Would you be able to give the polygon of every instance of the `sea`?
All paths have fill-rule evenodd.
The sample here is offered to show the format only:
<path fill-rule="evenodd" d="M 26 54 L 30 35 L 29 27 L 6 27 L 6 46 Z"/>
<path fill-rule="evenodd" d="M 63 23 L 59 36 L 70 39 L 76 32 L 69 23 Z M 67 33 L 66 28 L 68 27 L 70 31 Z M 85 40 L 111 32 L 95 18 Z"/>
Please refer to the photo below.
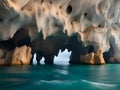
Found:
<path fill-rule="evenodd" d="M 71 65 L 68 63 L 70 54 L 71 53 L 66 51 L 64 52 L 59 54 L 59 56 L 55 58 L 54 64 L 52 65 L 45 65 L 44 62 L 44 58 L 41 60 L 40 65 L 37 65 L 34 57 L 34 64 L 32 65 L 25 65 L 7 66 L 0 66 L 0 90 L 120 90 L 120 64 L 115 64 L 97 65 Z"/>

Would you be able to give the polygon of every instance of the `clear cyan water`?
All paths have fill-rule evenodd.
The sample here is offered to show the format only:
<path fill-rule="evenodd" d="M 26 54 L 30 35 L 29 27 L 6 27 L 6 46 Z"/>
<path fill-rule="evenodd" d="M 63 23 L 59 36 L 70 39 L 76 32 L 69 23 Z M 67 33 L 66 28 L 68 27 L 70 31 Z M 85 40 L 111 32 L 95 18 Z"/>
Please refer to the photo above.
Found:
<path fill-rule="evenodd" d="M 52 65 L 32 65 L 14 66 L 1 66 L 0 69 L 0 90 L 120 90 L 120 64 L 114 64 L 100 65 L 102 66 L 96 65 L 69 65 L 62 62 L 64 64 L 57 64 L 59 63 Z M 59 59 L 63 59 L 61 56 Z M 63 58 L 66 59 L 66 57 Z"/>

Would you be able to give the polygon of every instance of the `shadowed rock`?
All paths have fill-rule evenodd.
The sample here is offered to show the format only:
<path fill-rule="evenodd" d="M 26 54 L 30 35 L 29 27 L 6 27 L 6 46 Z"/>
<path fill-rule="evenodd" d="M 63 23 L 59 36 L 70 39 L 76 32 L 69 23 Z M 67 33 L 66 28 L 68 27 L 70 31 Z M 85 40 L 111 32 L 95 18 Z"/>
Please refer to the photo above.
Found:
<path fill-rule="evenodd" d="M 65 34 L 61 32 L 59 34 L 47 37 L 44 41 L 42 34 L 40 34 L 40 36 L 33 41 L 31 42 L 30 46 L 32 49 L 32 54 L 36 53 L 37 64 L 38 63 L 39 63 L 42 57 L 46 58 L 45 59 L 45 64 L 52 64 L 54 61 L 54 56 L 57 56 L 59 52 L 60 49 L 64 51 L 65 47 L 68 42 L 69 38 L 68 40 L 69 37 Z M 32 61 L 31 62 L 32 64 Z"/>
<path fill-rule="evenodd" d="M 29 46 L 30 42 L 29 30 L 26 28 L 21 28 L 18 30 L 17 31 L 14 35 L 12 39 L 15 45 L 15 46 L 20 47 L 24 45 L 25 45 Z"/>
<path fill-rule="evenodd" d="M 110 48 L 109 51 L 105 52 L 105 53 L 103 53 L 103 55 L 106 63 L 115 63 L 116 62 L 117 63 L 116 60 L 112 60 L 114 55 L 114 50 L 113 47 L 110 45 Z M 111 61 L 110 61 L 111 58 Z M 112 62 L 111 61 L 112 61 Z M 114 62 L 113 62 L 114 61 Z"/>
<path fill-rule="evenodd" d="M 69 63 L 72 64 L 81 64 L 80 55 L 84 55 L 90 53 L 90 52 L 94 52 L 94 48 L 91 46 L 85 46 L 87 47 L 83 46 L 83 43 L 78 41 L 77 34 L 76 34 L 72 36 L 71 37 L 66 47 L 68 50 L 69 51 L 71 51 L 70 59 Z"/>

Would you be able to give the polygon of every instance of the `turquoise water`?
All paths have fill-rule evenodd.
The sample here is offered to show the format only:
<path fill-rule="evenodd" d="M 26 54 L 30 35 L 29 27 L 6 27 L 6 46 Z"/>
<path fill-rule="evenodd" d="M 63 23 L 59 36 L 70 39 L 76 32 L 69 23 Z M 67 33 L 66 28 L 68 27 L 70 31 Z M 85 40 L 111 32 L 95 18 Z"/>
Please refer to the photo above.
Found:
<path fill-rule="evenodd" d="M 120 90 L 120 64 L 114 64 L 100 65 L 102 66 L 96 65 L 69 65 L 68 63 L 70 52 L 69 54 L 66 50 L 65 52 L 59 54 L 59 57 L 55 57 L 55 64 L 53 65 L 44 65 L 43 58 L 41 62 L 42 65 L 32 65 L 14 66 L 0 66 L 0 90 Z M 34 57 L 34 64 L 35 62 L 36 61 Z"/>
<path fill-rule="evenodd" d="M 109 64 L 107 65 L 100 65 L 102 66 L 96 65 L 91 66 L 89 65 L 36 65 L 18 66 L 1 66 L 0 69 L 0 90 L 40 90 L 80 90 L 120 90 L 120 64 Z"/>

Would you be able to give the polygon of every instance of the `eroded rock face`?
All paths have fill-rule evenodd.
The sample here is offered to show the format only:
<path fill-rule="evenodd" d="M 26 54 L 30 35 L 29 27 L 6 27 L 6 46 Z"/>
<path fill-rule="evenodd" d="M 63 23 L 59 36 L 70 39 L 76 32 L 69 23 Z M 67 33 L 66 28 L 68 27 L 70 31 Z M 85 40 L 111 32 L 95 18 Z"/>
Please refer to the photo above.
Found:
<path fill-rule="evenodd" d="M 83 42 L 85 46 L 89 46 L 90 45 L 94 47 L 95 52 L 99 51 L 97 50 L 102 50 L 103 53 L 108 51 L 111 45 L 111 48 L 112 46 L 114 52 L 112 58 L 111 56 L 113 62 L 120 62 L 120 54 L 119 56 L 120 50 L 120 38 L 119 40 L 120 33 L 119 28 L 120 30 L 120 0 L 69 0 L 20 0 L 22 1 L 16 0 L 1 0 L 0 3 L 0 22 L 1 20 L 0 27 L 0 39 L 3 40 L 8 40 L 8 39 L 13 37 L 16 31 L 25 26 L 28 26 L 29 30 L 30 28 L 34 28 L 30 26 L 34 26 L 35 29 L 32 29 L 30 35 L 33 39 L 34 40 L 38 34 L 36 31 L 41 31 L 43 35 L 43 39 L 45 39 L 50 36 L 55 35 L 56 32 L 61 31 L 65 33 L 69 36 L 74 35 L 72 34 L 77 33 L 79 37 L 79 41 Z M 74 55 L 76 54 L 72 54 L 72 56 Z"/>
<path fill-rule="evenodd" d="M 12 64 L 18 64 L 22 65 L 29 64 L 32 56 L 31 52 L 31 48 L 29 47 L 23 46 L 18 48 L 17 46 L 16 49 L 15 48 L 14 52 L 12 56 Z"/>
<path fill-rule="evenodd" d="M 22 65 L 29 64 L 32 56 L 31 52 L 31 48 L 26 46 L 21 46 L 23 47 L 17 47 L 13 50 L 9 51 L 9 50 L 0 49 L 0 56 L 1 54 L 0 59 L 0 65 Z"/>
<path fill-rule="evenodd" d="M 92 52 L 88 54 L 84 55 L 81 55 L 80 57 L 80 61 L 84 64 L 89 64 L 96 65 L 97 63 L 97 65 L 101 64 L 105 64 L 105 60 L 104 60 L 102 51 L 100 50 L 96 53 Z"/>

